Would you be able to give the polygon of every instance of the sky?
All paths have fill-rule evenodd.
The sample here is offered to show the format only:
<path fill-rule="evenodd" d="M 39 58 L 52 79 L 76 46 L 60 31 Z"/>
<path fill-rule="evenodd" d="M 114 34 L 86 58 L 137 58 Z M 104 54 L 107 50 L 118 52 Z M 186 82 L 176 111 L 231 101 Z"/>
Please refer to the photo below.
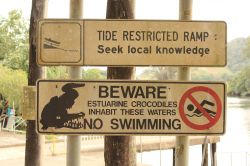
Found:
<path fill-rule="evenodd" d="M 193 20 L 209 20 L 211 21 L 216 20 L 225 21 L 228 27 L 227 32 L 228 42 L 235 38 L 242 37 L 246 37 L 250 36 L 250 24 L 248 10 L 249 12 L 250 0 L 193 0 Z M 178 20 L 178 10 L 179 0 L 136 0 L 136 10 L 135 15 L 136 19 L 151 19 Z M 84 0 L 84 18 L 99 19 L 104 19 L 106 14 L 106 4 L 107 0 Z M 15 9 L 19 9 L 23 11 L 25 18 L 29 19 L 31 8 L 31 4 L 32 0 L 0 0 L 1 4 L 0 9 L 0 16 L 5 17 L 7 16 L 9 11 Z M 48 15 L 49 18 L 68 18 L 69 8 L 69 0 L 49 0 Z"/>

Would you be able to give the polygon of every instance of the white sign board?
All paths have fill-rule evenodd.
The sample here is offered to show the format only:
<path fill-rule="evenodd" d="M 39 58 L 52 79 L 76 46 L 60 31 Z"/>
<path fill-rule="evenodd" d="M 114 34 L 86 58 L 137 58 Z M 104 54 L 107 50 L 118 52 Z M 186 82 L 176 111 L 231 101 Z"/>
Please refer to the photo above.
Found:
<path fill-rule="evenodd" d="M 226 23 L 221 21 L 179 21 L 147 20 L 58 20 L 48 19 L 46 20 L 40 20 L 38 24 L 38 42 L 37 49 L 38 57 L 37 61 L 39 65 L 70 65 L 107 66 L 196 66 L 226 66 Z"/>
<path fill-rule="evenodd" d="M 142 135 L 153 134 L 158 135 L 162 134 L 183 135 L 196 135 L 223 134 L 225 131 L 225 83 L 191 82 L 165 82 L 143 81 L 138 82 L 134 81 L 73 81 L 39 80 L 37 84 L 37 128 L 39 133 L 78 134 L 131 135 L 141 134 Z"/>

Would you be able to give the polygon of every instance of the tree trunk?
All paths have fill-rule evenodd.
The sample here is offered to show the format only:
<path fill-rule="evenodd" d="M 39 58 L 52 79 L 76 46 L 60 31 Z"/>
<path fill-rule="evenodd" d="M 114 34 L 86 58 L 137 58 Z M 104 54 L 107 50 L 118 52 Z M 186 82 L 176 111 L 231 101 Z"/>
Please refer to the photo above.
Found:
<path fill-rule="evenodd" d="M 38 19 L 43 18 L 45 9 L 45 1 L 47 0 L 33 0 L 32 3 L 32 8 L 30 21 L 29 42 L 30 46 L 29 51 L 29 66 L 28 81 L 28 85 L 31 86 L 35 86 L 36 84 L 37 79 L 41 78 L 42 76 L 42 70 L 36 63 L 36 41 L 37 21 Z M 41 160 L 42 154 L 42 136 L 38 135 L 36 131 L 36 121 L 34 120 L 28 120 L 27 122 L 26 137 L 25 160 L 25 166 L 41 166 L 42 164 L 42 158 Z"/>
<path fill-rule="evenodd" d="M 136 164 L 136 153 L 135 138 L 132 136 L 106 136 L 105 139 L 105 151 L 104 149 L 105 165 L 108 166 L 135 166 Z M 108 0 L 107 5 L 107 11 L 106 18 L 109 19 L 133 19 L 134 17 L 134 1 L 132 0 Z M 135 68 L 131 67 L 108 67 L 108 79 L 133 79 L 135 71 Z"/>

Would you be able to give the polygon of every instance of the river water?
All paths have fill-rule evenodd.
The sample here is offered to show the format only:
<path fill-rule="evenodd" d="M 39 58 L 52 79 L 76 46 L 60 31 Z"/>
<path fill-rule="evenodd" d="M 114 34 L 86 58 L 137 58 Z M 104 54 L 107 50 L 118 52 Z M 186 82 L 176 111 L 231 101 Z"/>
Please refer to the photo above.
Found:
<path fill-rule="evenodd" d="M 221 141 L 218 145 L 218 162 L 223 166 L 231 166 L 229 165 L 236 166 L 250 166 L 250 98 L 238 98 L 228 97 L 227 100 L 227 109 L 226 114 L 227 112 L 226 125 L 226 133 L 225 135 L 221 137 Z"/>
<path fill-rule="evenodd" d="M 217 144 L 217 166 L 250 166 L 250 98 L 245 98 L 227 97 L 226 124 L 226 131 L 225 135 L 221 136 L 220 143 Z M 172 150 L 164 150 L 160 151 L 143 152 L 142 154 L 138 154 L 137 158 L 139 163 L 141 163 L 152 166 L 172 166 Z M 191 146 L 189 153 L 189 166 L 201 166 L 201 146 Z M 210 159 L 209 162 L 210 165 Z"/>

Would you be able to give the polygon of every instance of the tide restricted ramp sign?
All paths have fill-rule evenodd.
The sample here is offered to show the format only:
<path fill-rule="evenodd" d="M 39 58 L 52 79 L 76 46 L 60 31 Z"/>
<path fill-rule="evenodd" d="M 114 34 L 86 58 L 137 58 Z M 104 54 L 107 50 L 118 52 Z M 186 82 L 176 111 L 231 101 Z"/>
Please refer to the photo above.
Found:
<path fill-rule="evenodd" d="M 163 134 L 182 135 L 208 135 L 213 134 L 220 135 L 225 132 L 225 83 L 203 82 L 180 82 L 128 81 L 73 81 L 39 80 L 37 84 L 37 128 L 39 133 L 72 134 L 93 134 L 116 135 L 142 135 L 152 134 L 159 135 Z"/>
<path fill-rule="evenodd" d="M 46 19 L 39 21 L 38 26 L 37 59 L 38 65 L 70 65 L 107 66 L 162 66 L 166 65 L 173 66 L 226 66 L 226 36 L 227 32 L 226 23 L 222 21 L 174 21 L 152 20 L 64 20 Z"/>

